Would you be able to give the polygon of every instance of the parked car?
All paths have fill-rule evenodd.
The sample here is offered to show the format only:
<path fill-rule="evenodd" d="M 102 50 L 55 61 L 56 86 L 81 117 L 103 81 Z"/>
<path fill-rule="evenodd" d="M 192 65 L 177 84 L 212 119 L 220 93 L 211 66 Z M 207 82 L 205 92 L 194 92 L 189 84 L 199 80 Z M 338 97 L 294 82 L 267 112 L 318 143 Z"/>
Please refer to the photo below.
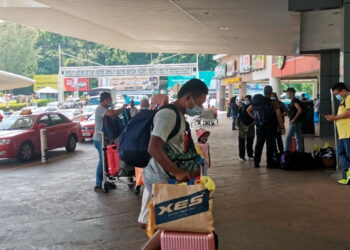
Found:
<path fill-rule="evenodd" d="M 57 108 L 58 109 L 63 108 L 63 104 L 59 102 L 51 102 L 47 104 L 47 108 Z"/>
<path fill-rule="evenodd" d="M 86 121 L 84 121 L 79 124 L 81 124 L 81 128 L 82 140 L 85 141 L 86 139 L 90 140 L 94 137 L 93 136 L 95 129 L 95 116 L 94 114 Z"/>
<path fill-rule="evenodd" d="M 32 159 L 35 154 L 39 154 L 41 150 L 40 145 L 40 129 L 44 127 L 47 131 L 47 135 L 48 149 L 50 150 L 58 148 L 65 147 L 67 152 L 71 152 L 75 151 L 76 145 L 77 142 L 82 141 L 80 123 L 73 122 L 63 115 L 59 113 L 52 113 L 46 112 L 46 113 L 26 115 L 18 115 L 10 116 L 0 124 L 0 158 L 16 158 L 21 161 L 28 161 Z"/>
<path fill-rule="evenodd" d="M 61 113 L 71 120 L 74 121 L 80 121 L 80 120 L 82 116 L 82 110 L 78 109 L 63 109 L 58 111 L 60 113 Z"/>
<path fill-rule="evenodd" d="M 89 106 L 85 106 L 83 109 L 82 119 L 80 120 L 84 121 L 89 119 L 95 112 L 95 111 L 98 106 L 99 105 L 88 105 Z"/>
<path fill-rule="evenodd" d="M 56 112 L 59 110 L 55 107 L 40 107 L 36 109 L 32 112 L 38 114 L 40 113 L 47 112 Z"/>

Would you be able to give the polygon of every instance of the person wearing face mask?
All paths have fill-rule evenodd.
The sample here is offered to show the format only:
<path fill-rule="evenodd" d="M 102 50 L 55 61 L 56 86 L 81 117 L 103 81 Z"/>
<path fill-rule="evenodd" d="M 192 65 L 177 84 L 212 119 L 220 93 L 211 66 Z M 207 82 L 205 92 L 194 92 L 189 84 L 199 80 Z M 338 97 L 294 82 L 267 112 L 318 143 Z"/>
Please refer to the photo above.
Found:
<path fill-rule="evenodd" d="M 250 95 L 246 95 L 238 111 L 237 124 L 237 126 L 239 133 L 238 137 L 239 141 L 239 155 L 240 161 L 246 161 L 245 155 L 245 151 L 247 151 L 248 159 L 253 160 L 254 160 L 253 151 L 253 144 L 255 135 L 254 120 L 247 112 L 247 110 L 251 103 L 252 98 Z"/>
<path fill-rule="evenodd" d="M 200 166 L 198 161 L 175 161 L 177 155 L 188 155 L 190 149 L 194 149 L 194 153 L 198 156 L 195 150 L 193 143 L 187 143 L 191 140 L 188 128 L 186 125 L 185 114 L 192 116 L 200 115 L 203 110 L 203 104 L 206 100 L 208 92 L 208 88 L 205 83 L 198 79 L 191 79 L 182 86 L 178 93 L 177 100 L 172 104 L 177 108 L 178 113 L 169 108 L 163 108 L 156 113 L 153 119 L 153 129 L 151 133 L 151 137 L 149 142 L 148 151 L 152 158 L 143 170 L 144 185 L 148 192 L 152 195 L 152 184 L 157 183 L 166 183 L 171 179 L 176 178 L 179 182 L 187 181 L 200 174 Z M 180 118 L 180 128 L 176 135 L 168 139 L 175 127 L 178 121 Z"/>
<path fill-rule="evenodd" d="M 301 116 L 303 111 L 302 108 L 302 104 L 300 100 L 295 97 L 296 92 L 294 88 L 289 88 L 285 91 L 287 95 L 287 98 L 291 99 L 291 102 L 288 108 L 288 114 L 290 121 L 289 129 L 286 137 L 284 151 L 288 151 L 290 147 L 293 135 L 294 136 L 295 134 L 297 146 L 297 151 L 302 153 L 303 149 L 302 130 L 302 125 Z"/>
<path fill-rule="evenodd" d="M 271 98 L 274 109 L 279 109 L 282 115 L 283 123 L 285 122 L 284 116 L 287 114 L 288 110 L 284 103 L 279 100 L 277 94 L 274 92 L 273 91 Z M 282 153 L 284 150 L 283 142 L 282 137 L 282 132 L 280 127 L 277 127 L 276 140 L 279 153 Z"/>
<path fill-rule="evenodd" d="M 338 110 L 337 115 L 326 115 L 324 116 L 327 121 L 332 121 L 336 122 L 338 134 L 339 139 L 337 147 L 337 153 L 340 167 L 342 168 L 342 178 L 338 182 L 341 184 L 350 184 L 350 97 L 349 99 L 350 92 L 346 85 L 342 82 L 338 82 L 332 87 L 332 91 L 336 98 L 340 103 Z"/>
<path fill-rule="evenodd" d="M 94 190 L 96 192 L 102 192 L 102 187 L 101 189 L 103 175 L 102 162 L 102 140 L 100 132 L 102 132 L 103 122 L 104 116 L 114 116 L 118 115 L 122 112 L 123 112 L 125 108 L 117 109 L 119 110 L 110 109 L 110 107 L 112 103 L 112 98 L 110 93 L 104 92 L 100 94 L 100 105 L 96 108 L 95 113 L 95 129 L 93 137 L 93 144 L 96 149 L 98 153 L 99 158 L 96 171 L 96 184 Z"/>

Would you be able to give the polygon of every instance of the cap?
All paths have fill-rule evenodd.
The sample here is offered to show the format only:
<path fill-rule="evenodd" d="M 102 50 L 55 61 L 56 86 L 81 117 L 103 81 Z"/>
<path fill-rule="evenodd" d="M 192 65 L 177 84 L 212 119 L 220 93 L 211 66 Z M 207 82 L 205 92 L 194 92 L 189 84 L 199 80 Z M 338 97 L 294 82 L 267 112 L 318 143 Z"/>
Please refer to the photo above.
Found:
<path fill-rule="evenodd" d="M 272 94 L 273 90 L 273 88 L 269 85 L 268 85 L 264 87 L 264 95 L 268 95 Z"/>
<path fill-rule="evenodd" d="M 287 92 L 296 93 L 296 92 L 294 88 L 288 88 L 283 92 Z"/>

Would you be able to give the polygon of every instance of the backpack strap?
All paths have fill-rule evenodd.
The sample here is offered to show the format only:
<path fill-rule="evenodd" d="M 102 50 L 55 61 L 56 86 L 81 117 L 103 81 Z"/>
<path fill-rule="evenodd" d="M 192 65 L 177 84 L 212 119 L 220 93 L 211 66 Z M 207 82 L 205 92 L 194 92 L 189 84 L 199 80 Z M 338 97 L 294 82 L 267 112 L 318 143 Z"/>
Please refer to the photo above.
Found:
<path fill-rule="evenodd" d="M 181 127 L 181 116 L 179 111 L 177 107 L 173 104 L 167 104 L 169 105 L 165 105 L 158 110 L 165 109 L 169 109 L 173 110 L 176 114 L 176 123 L 174 128 L 170 134 L 169 135 L 167 140 L 169 140 L 176 136 L 179 132 Z"/>

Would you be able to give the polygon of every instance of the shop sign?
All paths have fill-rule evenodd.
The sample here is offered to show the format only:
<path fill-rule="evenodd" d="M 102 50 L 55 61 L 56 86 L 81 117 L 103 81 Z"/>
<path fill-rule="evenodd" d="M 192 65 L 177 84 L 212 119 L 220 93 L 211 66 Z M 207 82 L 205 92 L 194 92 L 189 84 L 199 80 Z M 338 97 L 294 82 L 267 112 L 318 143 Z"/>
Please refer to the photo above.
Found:
<path fill-rule="evenodd" d="M 235 76 L 237 73 L 237 61 L 235 60 L 233 61 L 231 61 L 227 63 L 227 71 L 226 76 Z"/>
<path fill-rule="evenodd" d="M 34 75 L 33 79 L 35 80 L 34 87 L 34 91 L 37 91 L 41 89 L 46 87 L 50 87 L 54 89 L 58 90 L 58 75 L 54 74 L 49 74 L 51 75 Z"/>
<path fill-rule="evenodd" d="M 275 56 L 275 62 L 277 66 L 277 68 L 281 70 L 282 69 L 283 69 L 285 64 L 286 58 L 285 56 Z"/>
<path fill-rule="evenodd" d="M 87 92 L 89 89 L 89 78 L 64 78 L 64 91 L 78 91 Z"/>
<path fill-rule="evenodd" d="M 255 70 L 261 70 L 265 68 L 266 56 L 262 55 L 253 55 L 252 58 L 252 69 Z"/>
<path fill-rule="evenodd" d="M 233 77 L 225 79 L 225 84 L 231 84 L 239 82 L 241 82 L 241 77 Z"/>
<path fill-rule="evenodd" d="M 249 55 L 244 55 L 240 56 L 240 72 L 243 73 L 247 73 L 251 71 L 251 56 Z"/>

